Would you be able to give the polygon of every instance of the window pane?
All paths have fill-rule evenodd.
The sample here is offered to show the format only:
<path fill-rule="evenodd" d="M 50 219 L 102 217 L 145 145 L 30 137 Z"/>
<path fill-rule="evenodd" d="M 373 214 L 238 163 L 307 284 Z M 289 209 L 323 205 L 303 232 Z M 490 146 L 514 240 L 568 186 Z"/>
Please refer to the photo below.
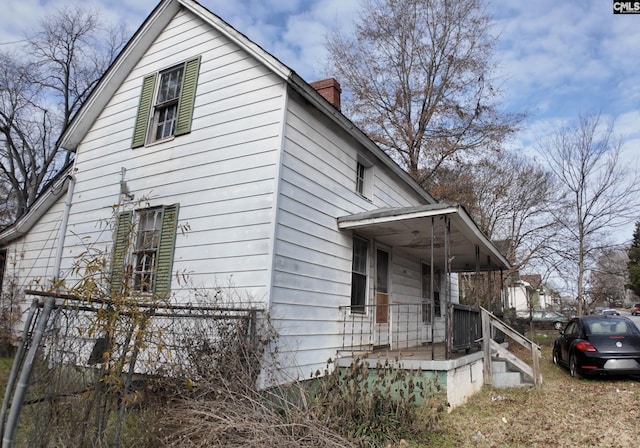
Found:
<path fill-rule="evenodd" d="M 427 264 L 422 264 L 422 271 L 421 275 L 422 281 L 422 298 L 430 299 L 431 287 L 431 283 L 430 266 L 426 265 Z"/>
<path fill-rule="evenodd" d="M 439 292 L 434 292 L 434 315 L 437 317 L 441 317 L 441 308 L 440 297 Z"/>
<path fill-rule="evenodd" d="M 0 291 L 2 291 L 4 274 L 6 264 L 7 252 L 7 251 L 3 249 L 4 250 L 0 250 Z"/>
<path fill-rule="evenodd" d="M 352 275 L 351 307 L 351 311 L 358 313 L 364 313 L 365 309 L 364 307 L 366 300 L 366 276 L 354 273 Z"/>
<path fill-rule="evenodd" d="M 158 93 L 157 104 L 161 104 L 170 101 L 176 100 L 179 98 L 182 79 L 183 65 L 161 74 L 160 84 Z"/>
<path fill-rule="evenodd" d="M 376 284 L 377 292 L 386 293 L 388 292 L 388 274 L 389 254 L 385 251 L 381 250 L 377 250 L 376 263 Z"/>
<path fill-rule="evenodd" d="M 364 192 L 364 186 L 365 168 L 362 164 L 358 162 L 357 164 L 356 175 L 356 190 L 359 194 L 363 194 Z"/>
<path fill-rule="evenodd" d="M 361 313 L 365 312 L 366 293 L 367 273 L 367 265 L 368 243 L 366 240 L 358 237 L 353 237 L 353 244 L 352 278 L 351 297 L 352 312 Z"/>
<path fill-rule="evenodd" d="M 353 242 L 353 259 L 352 270 L 362 274 L 366 274 L 367 256 L 368 242 L 362 238 L 354 237 Z"/>
<path fill-rule="evenodd" d="M 138 226 L 136 233 L 136 241 L 133 264 L 134 268 L 133 277 L 133 290 L 140 292 L 153 292 L 156 271 L 157 269 L 157 257 L 160 238 L 162 219 L 162 209 L 154 209 L 139 212 Z"/>
<path fill-rule="evenodd" d="M 156 125 L 155 140 L 158 140 L 169 137 L 175 133 L 177 104 L 173 104 L 169 106 L 156 109 Z"/>

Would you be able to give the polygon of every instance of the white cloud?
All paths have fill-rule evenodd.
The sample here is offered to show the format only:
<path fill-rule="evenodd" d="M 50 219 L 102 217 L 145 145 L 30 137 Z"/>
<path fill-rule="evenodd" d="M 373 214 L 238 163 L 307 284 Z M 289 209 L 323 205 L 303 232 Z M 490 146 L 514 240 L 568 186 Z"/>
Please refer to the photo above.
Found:
<path fill-rule="evenodd" d="M 532 113 L 527 126 L 518 137 L 527 146 L 537 137 L 549 133 L 549 125 L 577 119 L 579 114 L 602 113 L 617 119 L 617 130 L 624 135 L 636 132 L 632 121 L 640 102 L 640 85 L 636 81 L 640 66 L 637 47 L 640 40 L 640 16 L 613 15 L 611 2 L 575 0 L 538 0 L 534 2 L 494 0 L 490 11 L 495 15 L 495 32 L 499 35 L 495 58 L 499 65 L 496 75 L 503 94 L 503 102 L 511 111 L 526 111 Z M 200 0 L 201 4 L 222 18 L 309 81 L 324 77 L 326 56 L 325 39 L 326 33 L 349 30 L 360 6 L 357 0 Z M 0 15 L 0 43 L 21 39 L 23 32 L 36 28 L 40 17 L 45 17 L 69 2 L 64 0 L 23 0 L 4 4 L 5 14 Z M 157 4 L 146 0 L 122 0 L 108 3 L 90 0 L 101 12 L 106 21 L 124 20 L 133 33 Z M 0 50 L 9 49 L 12 45 L 2 45 Z"/>

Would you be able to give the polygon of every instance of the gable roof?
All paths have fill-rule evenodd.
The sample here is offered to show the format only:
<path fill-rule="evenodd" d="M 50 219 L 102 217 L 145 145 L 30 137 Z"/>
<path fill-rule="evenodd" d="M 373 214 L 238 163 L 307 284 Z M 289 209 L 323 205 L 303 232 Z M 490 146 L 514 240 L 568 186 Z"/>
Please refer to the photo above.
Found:
<path fill-rule="evenodd" d="M 89 129 L 138 61 L 150 47 L 158 36 L 178 12 L 183 8 L 191 12 L 218 31 L 268 68 L 343 130 L 351 136 L 389 169 L 430 204 L 437 201 L 356 126 L 304 80 L 291 69 L 222 19 L 195 1 L 191 0 L 162 0 L 142 24 L 103 76 L 92 93 L 82 106 L 60 139 L 60 146 L 70 151 L 75 151 Z"/>

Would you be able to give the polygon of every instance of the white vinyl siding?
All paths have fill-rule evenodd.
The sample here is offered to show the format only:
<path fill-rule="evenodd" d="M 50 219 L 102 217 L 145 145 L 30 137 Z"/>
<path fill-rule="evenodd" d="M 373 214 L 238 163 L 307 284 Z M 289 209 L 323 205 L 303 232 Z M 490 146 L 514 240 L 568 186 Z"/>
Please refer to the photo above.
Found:
<path fill-rule="evenodd" d="M 76 236 L 65 253 L 64 265 L 68 266 L 81 251 L 80 239 L 105 243 L 113 241 L 109 226 L 96 226 L 97 222 L 107 223 L 114 220 L 110 209 L 120 198 L 120 174 L 126 166 L 125 182 L 135 199 L 151 207 L 180 202 L 179 226 L 185 230 L 177 233 L 172 274 L 183 273 L 185 282 L 178 284 L 173 274 L 172 292 L 176 300 L 189 301 L 195 287 L 204 295 L 214 295 L 220 286 L 233 285 L 241 296 L 259 303 L 266 300 L 270 274 L 270 243 L 273 230 L 273 202 L 284 106 L 284 82 L 221 35 L 185 11 L 181 11 L 154 42 L 117 91 L 80 144 L 76 158 L 77 180 L 69 226 Z M 131 138 L 139 101 L 141 81 L 145 76 L 199 56 L 200 64 L 191 132 L 181 137 L 156 143 L 140 151 L 131 151 Z"/>
<path fill-rule="evenodd" d="M 6 256 L 3 283 L 1 292 L 6 299 L 17 292 L 16 303 L 24 308 L 28 307 L 33 297 L 24 297 L 23 289 L 37 289 L 50 286 L 53 279 L 56 275 L 54 271 L 56 250 L 57 250 L 60 225 L 64 207 L 66 191 L 62 190 L 56 201 L 44 216 L 36 222 L 27 234 L 11 242 L 2 248 Z M 18 336 L 24 327 L 23 322 L 16 322 L 13 327 L 14 335 Z M 67 270 L 62 273 L 63 278 L 68 277 L 69 271 Z"/>
<path fill-rule="evenodd" d="M 275 326 L 280 329 L 279 347 L 283 360 L 296 359 L 294 370 L 286 373 L 307 378 L 318 370 L 323 372 L 325 359 L 334 357 L 342 342 L 343 325 L 341 321 L 339 307 L 348 307 L 351 301 L 352 233 L 337 230 L 336 217 L 383 207 L 397 207 L 423 204 L 425 200 L 402 183 L 381 164 L 375 165 L 367 154 L 373 176 L 370 198 L 366 198 L 355 191 L 356 167 L 360 151 L 365 152 L 352 138 L 292 94 L 289 103 L 278 203 L 278 226 L 276 231 L 273 292 L 272 297 L 272 316 Z M 419 270 L 415 273 L 417 284 L 415 294 L 419 303 Z M 368 282 L 367 301 L 372 297 L 372 285 Z M 369 259 L 369 269 L 372 274 L 373 259 Z M 295 312 L 299 319 L 290 316 Z"/>

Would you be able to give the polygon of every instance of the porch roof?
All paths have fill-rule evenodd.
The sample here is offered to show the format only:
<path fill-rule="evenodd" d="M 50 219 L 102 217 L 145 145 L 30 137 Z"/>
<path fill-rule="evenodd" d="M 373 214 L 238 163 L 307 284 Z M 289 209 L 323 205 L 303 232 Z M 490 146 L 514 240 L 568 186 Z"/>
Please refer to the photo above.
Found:
<path fill-rule="evenodd" d="M 386 208 L 345 216 L 338 218 L 338 228 L 345 230 L 352 230 L 361 235 L 373 238 L 377 241 L 391 248 L 400 248 L 404 251 L 429 263 L 433 249 L 434 266 L 444 266 L 447 244 L 450 261 L 449 272 L 491 271 L 511 268 L 509 262 L 480 230 L 461 205 L 455 204 L 431 204 L 418 206 L 397 208 Z M 445 222 L 450 222 L 448 245 L 445 230 Z"/>

